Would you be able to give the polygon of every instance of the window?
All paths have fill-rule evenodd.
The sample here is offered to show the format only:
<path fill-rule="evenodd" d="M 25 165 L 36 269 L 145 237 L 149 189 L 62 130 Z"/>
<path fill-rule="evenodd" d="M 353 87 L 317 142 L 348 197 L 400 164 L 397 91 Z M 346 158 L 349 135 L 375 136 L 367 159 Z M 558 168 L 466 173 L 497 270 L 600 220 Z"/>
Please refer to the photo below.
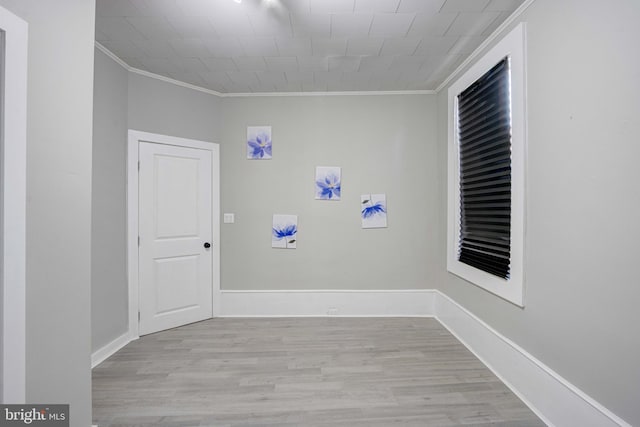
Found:
<path fill-rule="evenodd" d="M 449 89 L 448 235 L 447 264 L 449 271 L 519 306 L 523 306 L 524 200 L 525 98 L 524 24 L 520 24 L 463 74 Z"/>

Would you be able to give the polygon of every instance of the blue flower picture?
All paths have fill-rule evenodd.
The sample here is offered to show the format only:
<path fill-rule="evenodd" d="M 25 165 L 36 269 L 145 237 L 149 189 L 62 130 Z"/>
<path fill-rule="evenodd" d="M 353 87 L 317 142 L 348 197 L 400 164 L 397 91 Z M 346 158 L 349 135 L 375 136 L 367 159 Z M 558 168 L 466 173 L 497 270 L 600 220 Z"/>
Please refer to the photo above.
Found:
<path fill-rule="evenodd" d="M 262 160 L 272 159 L 271 126 L 247 126 L 247 159 Z"/>
<path fill-rule="evenodd" d="M 297 215 L 289 215 L 273 214 L 272 231 L 272 248 L 291 249 L 295 249 L 297 244 L 297 234 L 298 228 L 297 224 L 298 220 Z"/>
<path fill-rule="evenodd" d="M 387 228 L 387 217 L 386 194 L 367 194 L 365 195 L 361 195 L 361 212 L 362 228 Z"/>
<path fill-rule="evenodd" d="M 316 194 L 315 198 L 319 200 L 340 200 L 341 196 L 341 167 L 324 167 L 318 166 L 316 170 L 315 182 Z"/>

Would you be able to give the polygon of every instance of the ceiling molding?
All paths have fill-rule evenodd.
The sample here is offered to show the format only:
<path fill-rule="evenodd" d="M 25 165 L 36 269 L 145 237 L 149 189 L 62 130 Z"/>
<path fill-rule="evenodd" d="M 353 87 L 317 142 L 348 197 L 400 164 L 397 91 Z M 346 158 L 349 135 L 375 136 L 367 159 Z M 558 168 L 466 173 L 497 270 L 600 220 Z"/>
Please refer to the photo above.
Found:
<path fill-rule="evenodd" d="M 108 49 L 97 41 L 95 41 L 95 47 L 113 60 L 118 64 L 124 68 L 125 70 L 130 71 L 132 70 L 132 67 L 131 67 L 123 61 L 121 59 Z"/>
<path fill-rule="evenodd" d="M 431 90 L 413 90 L 411 91 L 337 91 L 315 92 L 274 92 L 252 93 L 229 93 L 221 94 L 221 96 L 226 98 L 243 97 L 289 97 L 312 96 L 361 96 L 400 95 L 435 95 L 437 91 Z"/>
<path fill-rule="evenodd" d="M 453 79 L 465 69 L 469 65 L 476 60 L 476 59 L 481 53 L 486 48 L 510 25 L 529 7 L 537 0 L 525 0 L 495 31 L 472 52 L 448 77 L 435 89 L 435 93 L 438 93 L 449 85 Z"/>
<path fill-rule="evenodd" d="M 226 94 L 221 93 L 213 90 L 187 83 L 171 78 L 160 75 L 146 71 L 135 68 L 130 67 L 129 71 L 143 76 L 159 80 L 164 82 L 169 83 L 186 88 L 205 93 L 219 97 L 225 97 Z"/>

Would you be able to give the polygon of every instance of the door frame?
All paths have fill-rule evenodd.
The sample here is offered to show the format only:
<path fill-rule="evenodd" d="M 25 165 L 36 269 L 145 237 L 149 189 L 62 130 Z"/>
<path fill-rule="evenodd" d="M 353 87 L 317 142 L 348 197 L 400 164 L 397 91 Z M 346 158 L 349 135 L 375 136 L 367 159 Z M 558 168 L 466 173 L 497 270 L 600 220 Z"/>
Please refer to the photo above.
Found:
<path fill-rule="evenodd" d="M 146 142 L 206 150 L 212 152 L 212 211 L 212 300 L 212 317 L 219 316 L 220 310 L 220 169 L 219 144 L 140 131 L 129 129 L 128 134 L 127 161 L 127 267 L 129 298 L 128 322 L 129 326 L 129 339 L 135 339 L 139 337 L 139 324 L 138 320 L 139 300 L 139 263 L 138 240 L 139 232 L 138 228 L 139 216 L 138 208 L 139 204 L 139 142 Z"/>
<path fill-rule="evenodd" d="M 4 34 L 4 72 L 2 73 L 4 98 L 0 99 L 2 103 L 3 124 L 0 139 L 0 170 L 3 175 L 0 191 L 0 261 L 2 274 L 0 278 L 0 303 L 2 307 L 2 319 L 0 319 L 0 375 L 2 385 L 0 389 L 0 401 L 9 404 L 23 404 L 26 400 L 26 156 L 27 134 L 27 79 L 28 23 L 0 6 L 0 29 Z"/>

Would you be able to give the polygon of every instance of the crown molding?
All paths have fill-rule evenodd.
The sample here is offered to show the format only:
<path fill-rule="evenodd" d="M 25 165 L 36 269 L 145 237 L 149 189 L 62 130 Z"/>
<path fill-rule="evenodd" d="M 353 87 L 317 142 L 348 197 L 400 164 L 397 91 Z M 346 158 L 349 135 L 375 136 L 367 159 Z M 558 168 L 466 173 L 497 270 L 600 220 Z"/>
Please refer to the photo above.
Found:
<path fill-rule="evenodd" d="M 525 0 L 498 28 L 469 55 L 445 80 L 435 89 L 435 93 L 438 93 L 442 90 L 448 87 L 452 80 L 477 58 L 491 43 L 499 37 L 506 28 L 510 25 L 528 8 L 537 0 Z"/>
<path fill-rule="evenodd" d="M 131 72 L 132 68 L 133 67 L 131 67 L 123 61 L 117 56 L 107 48 L 101 44 L 97 41 L 95 41 L 95 47 L 109 57 L 118 64 L 126 70 Z"/>
<path fill-rule="evenodd" d="M 225 93 L 220 95 L 225 98 L 246 97 L 289 97 L 312 96 L 361 96 L 400 95 L 433 95 L 437 92 L 433 90 L 413 90 L 409 91 L 348 91 L 306 92 L 269 92 L 247 93 Z"/>
<path fill-rule="evenodd" d="M 216 91 L 180 81 L 175 79 L 153 73 L 135 68 L 130 67 L 129 71 L 136 74 L 155 79 L 168 83 L 183 87 L 197 91 L 205 93 L 219 97 L 224 97 L 225 94 Z"/>

